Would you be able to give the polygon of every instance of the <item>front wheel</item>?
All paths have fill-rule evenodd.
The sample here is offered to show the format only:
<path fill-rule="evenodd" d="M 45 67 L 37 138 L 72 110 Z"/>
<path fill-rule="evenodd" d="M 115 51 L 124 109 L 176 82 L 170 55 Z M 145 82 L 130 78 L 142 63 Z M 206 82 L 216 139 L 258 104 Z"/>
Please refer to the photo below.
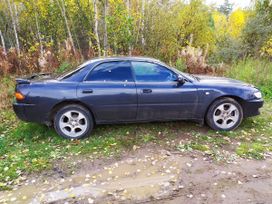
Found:
<path fill-rule="evenodd" d="M 224 98 L 217 100 L 210 106 L 206 115 L 206 121 L 209 126 L 213 129 L 215 130 L 219 130 L 228 131 L 236 129 L 240 124 L 242 122 L 243 116 L 243 110 L 240 104 L 235 100 L 231 98 Z"/>
<path fill-rule="evenodd" d="M 80 139 L 90 135 L 91 132 L 93 128 L 93 119 L 89 111 L 85 108 L 79 105 L 75 104 L 73 105 L 69 105 L 65 106 L 58 110 L 54 118 L 54 126 L 57 133 L 61 136 L 68 139 Z"/>

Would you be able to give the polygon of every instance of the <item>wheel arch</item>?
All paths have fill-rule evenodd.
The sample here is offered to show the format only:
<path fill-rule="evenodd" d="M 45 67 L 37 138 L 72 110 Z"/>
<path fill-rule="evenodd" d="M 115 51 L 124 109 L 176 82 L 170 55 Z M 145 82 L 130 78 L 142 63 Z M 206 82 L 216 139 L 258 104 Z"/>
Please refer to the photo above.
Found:
<path fill-rule="evenodd" d="M 223 95 L 218 97 L 217 97 L 211 101 L 205 111 L 204 117 L 204 121 L 205 120 L 207 113 L 213 103 L 218 100 L 225 98 L 231 98 L 235 100 L 241 105 L 241 106 L 244 114 L 245 109 L 244 111 L 244 106 L 245 100 L 242 98 L 238 96 L 232 95 Z"/>
<path fill-rule="evenodd" d="M 94 121 L 94 123 L 96 123 L 96 119 L 94 114 L 90 107 L 80 101 L 76 100 L 64 100 L 66 101 L 62 101 L 54 105 L 50 112 L 49 118 L 51 122 L 54 120 L 54 117 L 57 111 L 61 108 L 68 105 L 72 105 L 75 104 L 80 105 L 85 108 L 89 111 Z"/>

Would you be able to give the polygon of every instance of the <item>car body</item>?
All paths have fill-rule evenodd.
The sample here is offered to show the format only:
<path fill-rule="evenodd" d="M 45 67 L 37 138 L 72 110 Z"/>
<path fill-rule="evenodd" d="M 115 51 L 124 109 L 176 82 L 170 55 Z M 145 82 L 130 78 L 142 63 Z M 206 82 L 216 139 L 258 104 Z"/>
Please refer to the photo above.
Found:
<path fill-rule="evenodd" d="M 263 105 L 263 100 L 260 91 L 255 87 L 246 83 L 232 79 L 218 77 L 190 75 L 179 71 L 155 59 L 140 57 L 111 57 L 109 58 L 99 58 L 88 61 L 83 64 L 76 69 L 62 76 L 53 78 L 49 75 L 35 75 L 29 78 L 23 79 L 17 79 L 16 94 L 22 95 L 22 98 L 18 97 L 13 106 L 15 112 L 19 118 L 25 121 L 41 123 L 49 125 L 53 124 L 57 112 L 62 108 L 68 105 L 78 105 L 90 112 L 92 124 L 104 124 L 157 121 L 180 120 L 192 120 L 203 124 L 207 119 L 207 112 L 213 103 L 221 99 L 230 99 L 235 101 L 240 109 L 239 117 L 244 118 L 257 115 L 259 114 L 259 110 Z M 215 129 L 230 130 L 236 128 L 236 126 L 231 128 L 220 128 L 212 127 Z"/>

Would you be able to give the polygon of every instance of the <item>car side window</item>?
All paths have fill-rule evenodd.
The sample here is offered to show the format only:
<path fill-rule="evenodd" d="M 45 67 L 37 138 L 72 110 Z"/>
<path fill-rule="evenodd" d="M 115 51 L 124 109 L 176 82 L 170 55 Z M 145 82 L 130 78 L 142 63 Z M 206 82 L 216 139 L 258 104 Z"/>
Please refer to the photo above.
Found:
<path fill-rule="evenodd" d="M 120 62 L 111 62 L 103 63 L 94 68 L 84 81 L 94 81 L 113 82 L 126 82 L 124 81 L 132 82 L 133 80 L 132 72 L 131 69 L 130 64 L 131 63 L 122 61 Z"/>
<path fill-rule="evenodd" d="M 162 82 L 173 81 L 177 78 L 175 73 L 168 69 L 163 66 L 156 64 L 145 62 L 132 62 L 132 66 L 135 76 L 136 81 L 141 82 Z"/>

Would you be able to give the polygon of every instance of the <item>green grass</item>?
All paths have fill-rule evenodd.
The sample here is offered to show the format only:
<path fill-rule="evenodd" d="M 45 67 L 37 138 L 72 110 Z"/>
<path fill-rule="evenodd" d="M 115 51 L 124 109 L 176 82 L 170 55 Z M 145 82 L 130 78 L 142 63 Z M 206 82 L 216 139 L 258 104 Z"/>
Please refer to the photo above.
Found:
<path fill-rule="evenodd" d="M 92 157 L 117 156 L 124 150 L 133 151 L 135 145 L 140 146 L 151 142 L 164 145 L 170 145 L 171 148 L 184 152 L 198 151 L 210 156 L 216 160 L 227 160 L 234 156 L 256 159 L 265 159 L 265 153 L 272 151 L 272 101 L 266 101 L 265 105 L 260 116 L 252 118 L 246 119 L 237 130 L 229 132 L 218 132 L 211 130 L 206 127 L 200 127 L 193 123 L 185 122 L 152 123 L 146 124 L 116 125 L 109 125 L 99 126 L 95 128 L 91 137 L 79 141 L 77 140 L 72 141 L 64 139 L 58 136 L 53 129 L 38 124 L 26 123 L 17 120 L 15 116 L 11 110 L 1 111 L 0 124 L 0 189 L 5 190 L 15 184 L 20 182 L 21 176 L 30 173 L 50 169 L 55 160 L 64 160 L 70 157 L 87 154 Z"/>
<path fill-rule="evenodd" d="M 236 63 L 228 70 L 227 75 L 232 78 L 238 79 L 252 84 L 260 88 L 265 97 L 268 98 L 272 99 L 272 64 L 270 61 L 263 59 L 259 59 L 247 58 Z"/>
<path fill-rule="evenodd" d="M 189 150 L 189 151 L 196 150 L 204 152 L 212 155 L 216 159 L 225 160 L 229 160 L 227 158 L 230 154 L 234 154 L 241 157 L 255 159 L 265 159 L 265 153 L 272 151 L 272 116 L 271 112 L 272 108 L 272 101 L 266 101 L 265 105 L 262 109 L 262 114 L 259 116 L 245 119 L 241 125 L 238 129 L 234 131 L 224 132 L 217 132 L 210 130 L 207 134 L 199 133 L 193 133 L 189 141 L 184 141 L 184 143 L 178 145 L 177 148 L 182 151 Z"/>

